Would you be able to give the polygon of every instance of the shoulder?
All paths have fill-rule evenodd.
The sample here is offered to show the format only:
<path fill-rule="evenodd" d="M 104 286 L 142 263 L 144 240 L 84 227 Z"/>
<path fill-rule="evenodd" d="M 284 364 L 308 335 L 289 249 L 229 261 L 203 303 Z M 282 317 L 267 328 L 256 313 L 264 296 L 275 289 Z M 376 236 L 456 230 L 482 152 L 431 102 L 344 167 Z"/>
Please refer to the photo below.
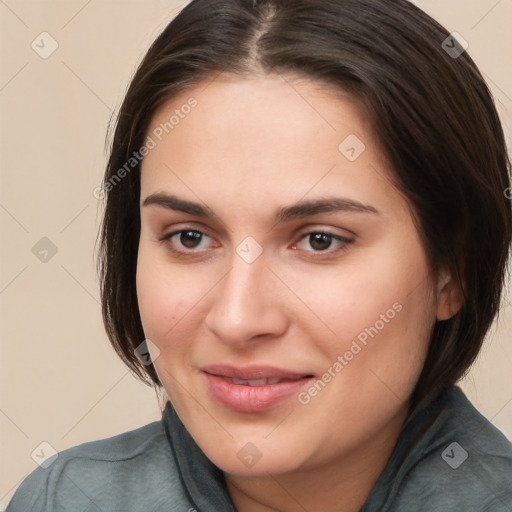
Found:
<path fill-rule="evenodd" d="M 130 512 L 135 495 L 139 503 L 147 503 L 146 511 L 156 510 L 152 505 L 180 491 L 179 473 L 175 465 L 162 422 L 153 422 L 137 429 L 108 438 L 85 443 L 58 453 L 35 470 L 25 479 L 17 490 L 7 508 L 8 512 L 60 510 L 70 510 L 71 503 L 73 510 L 113 509 L 114 505 Z"/>
<path fill-rule="evenodd" d="M 396 501 L 416 505 L 419 510 L 469 510 L 493 512 L 512 511 L 512 445 L 498 429 L 479 413 L 458 388 L 451 388 L 445 392 L 439 400 L 416 418 L 419 426 L 422 422 L 424 427 L 420 440 L 414 448 L 415 455 L 406 467 L 396 494 Z"/>

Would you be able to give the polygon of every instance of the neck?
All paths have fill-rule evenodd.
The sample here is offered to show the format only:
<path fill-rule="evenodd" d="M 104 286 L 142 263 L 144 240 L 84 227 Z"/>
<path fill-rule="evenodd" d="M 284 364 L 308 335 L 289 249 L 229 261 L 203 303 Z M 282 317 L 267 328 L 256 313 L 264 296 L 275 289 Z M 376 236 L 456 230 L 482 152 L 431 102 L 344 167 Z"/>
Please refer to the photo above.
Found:
<path fill-rule="evenodd" d="M 366 501 L 390 457 L 398 439 L 408 411 L 405 409 L 381 432 L 367 441 L 363 446 L 359 446 L 351 452 L 323 464 L 307 466 L 285 474 L 273 475 L 269 474 L 264 477 L 241 477 L 225 474 L 228 491 L 238 512 L 296 512 L 303 509 L 312 512 L 336 509 L 341 512 L 358 512 Z"/>

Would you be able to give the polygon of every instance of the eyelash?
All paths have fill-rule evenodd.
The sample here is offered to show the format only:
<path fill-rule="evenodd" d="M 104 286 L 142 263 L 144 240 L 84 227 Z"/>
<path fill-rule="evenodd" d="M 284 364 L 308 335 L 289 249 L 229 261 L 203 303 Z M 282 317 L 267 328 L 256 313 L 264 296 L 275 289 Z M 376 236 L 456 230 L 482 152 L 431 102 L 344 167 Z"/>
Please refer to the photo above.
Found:
<path fill-rule="evenodd" d="M 302 234 L 298 242 L 294 244 L 294 248 L 301 241 L 313 235 L 323 235 L 340 243 L 341 247 L 333 250 L 317 251 L 302 251 L 304 252 L 311 253 L 312 258 L 316 258 L 337 253 L 344 252 L 347 248 L 347 246 L 353 243 L 354 239 L 348 238 L 325 231 L 318 230 L 316 231 L 310 231 Z M 158 240 L 162 243 L 171 241 L 174 236 L 189 232 L 208 237 L 207 234 L 194 228 L 184 228 L 164 235 Z M 177 256 L 182 257 L 192 256 L 200 252 L 194 249 L 186 250 L 180 250 L 176 249 L 169 244 L 167 244 L 169 250 Z"/>

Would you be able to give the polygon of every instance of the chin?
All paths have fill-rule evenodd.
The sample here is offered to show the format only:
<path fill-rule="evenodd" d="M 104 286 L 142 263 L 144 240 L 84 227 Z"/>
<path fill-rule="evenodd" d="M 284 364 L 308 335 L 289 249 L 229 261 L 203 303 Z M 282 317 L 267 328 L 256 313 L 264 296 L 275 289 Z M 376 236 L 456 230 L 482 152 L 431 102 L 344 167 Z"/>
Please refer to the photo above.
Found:
<path fill-rule="evenodd" d="M 224 472 L 230 475 L 244 477 L 268 477 L 268 475 L 279 475 L 289 473 L 301 469 L 305 461 L 305 455 L 297 452 L 297 444 L 293 447 L 282 443 L 262 442 L 260 437 L 253 440 L 242 441 L 236 440 L 229 446 L 205 446 L 201 448 L 209 459 Z"/>

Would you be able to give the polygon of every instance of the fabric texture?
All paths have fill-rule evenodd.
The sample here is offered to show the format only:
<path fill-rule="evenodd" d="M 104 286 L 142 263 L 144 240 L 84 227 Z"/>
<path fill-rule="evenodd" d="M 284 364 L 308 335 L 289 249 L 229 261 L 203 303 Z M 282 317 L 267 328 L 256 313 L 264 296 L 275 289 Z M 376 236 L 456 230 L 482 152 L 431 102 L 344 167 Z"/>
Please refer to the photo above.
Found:
<path fill-rule="evenodd" d="M 45 463 L 46 468 L 38 467 L 20 485 L 7 507 L 8 512 L 236 512 L 228 493 L 222 472 L 206 457 L 185 429 L 169 401 L 160 421 L 107 439 L 85 443 L 61 452 Z M 391 457 L 360 512 L 512 512 L 512 443 L 475 409 L 458 387 L 447 390 L 434 400 L 420 406 L 409 416 Z M 343 511 L 341 504 L 333 504 L 331 511 Z"/>

